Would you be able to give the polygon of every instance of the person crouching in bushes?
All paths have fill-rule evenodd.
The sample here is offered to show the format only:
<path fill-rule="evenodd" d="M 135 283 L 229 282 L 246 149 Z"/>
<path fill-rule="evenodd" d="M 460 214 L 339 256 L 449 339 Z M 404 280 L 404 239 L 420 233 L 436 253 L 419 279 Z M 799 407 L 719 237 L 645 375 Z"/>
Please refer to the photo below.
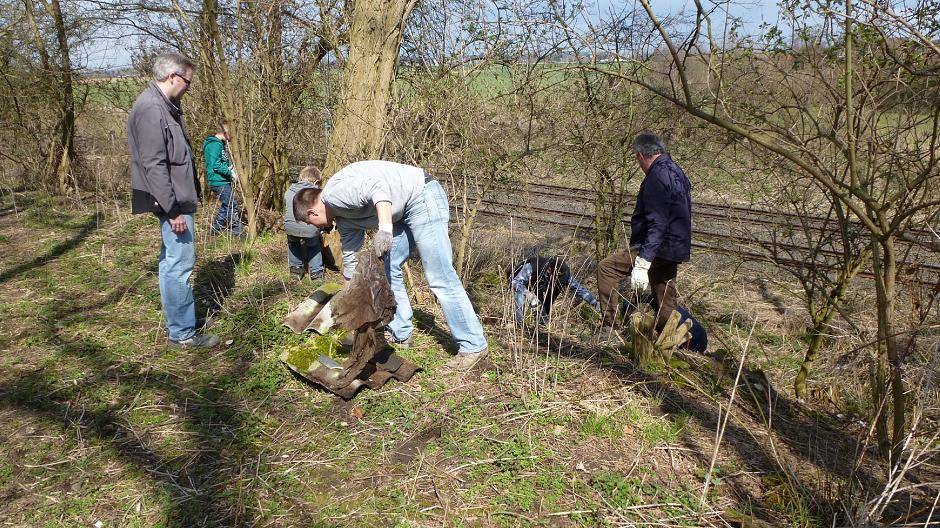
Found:
<path fill-rule="evenodd" d="M 233 236 L 240 237 L 245 235 L 233 184 L 237 182 L 237 175 L 231 161 L 227 146 L 230 138 L 227 120 L 220 122 L 218 132 L 206 138 L 203 145 L 203 150 L 208 184 L 221 203 L 212 225 L 212 232 L 220 235 L 225 229 L 230 229 Z"/>
<path fill-rule="evenodd" d="M 321 184 L 321 173 L 316 167 L 306 166 L 299 173 L 298 181 L 289 187 L 284 196 L 285 207 L 284 224 L 287 237 L 289 271 L 292 276 L 301 279 L 308 273 L 312 281 L 323 277 L 323 264 L 321 248 L 320 232 L 319 228 L 307 223 L 298 222 L 295 218 L 293 207 L 294 196 L 301 190 L 307 188 L 319 188 Z"/>
<path fill-rule="evenodd" d="M 599 311 L 600 303 L 589 291 L 576 280 L 562 257 L 558 256 L 547 257 L 535 256 L 526 260 L 512 272 L 511 285 L 513 290 L 515 309 L 515 321 L 517 325 L 523 325 L 525 305 L 529 306 L 533 309 L 538 308 L 537 322 L 547 326 L 553 303 L 566 289 L 580 301 L 583 301 Z"/>

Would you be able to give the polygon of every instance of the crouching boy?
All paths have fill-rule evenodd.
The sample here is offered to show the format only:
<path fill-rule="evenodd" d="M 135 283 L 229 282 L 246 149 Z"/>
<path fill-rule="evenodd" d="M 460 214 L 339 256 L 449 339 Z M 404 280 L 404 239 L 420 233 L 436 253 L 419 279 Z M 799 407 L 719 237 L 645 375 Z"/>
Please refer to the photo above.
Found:
<path fill-rule="evenodd" d="M 300 279 L 309 274 L 312 281 L 323 277 L 323 263 L 321 250 L 320 229 L 313 225 L 297 221 L 294 214 L 293 205 L 294 196 L 301 190 L 307 188 L 320 188 L 321 182 L 320 170 L 312 166 L 306 166 L 299 173 L 298 181 L 289 187 L 284 196 L 285 206 L 284 225 L 287 236 L 288 256 L 289 269 L 291 276 Z"/>
<path fill-rule="evenodd" d="M 515 320 L 518 325 L 523 325 L 525 303 L 534 308 L 538 307 L 538 322 L 543 325 L 548 324 L 552 304 L 563 291 L 567 290 L 580 301 L 587 303 L 596 310 L 600 311 L 600 305 L 597 299 L 573 277 L 572 273 L 562 257 L 556 256 L 548 257 L 536 256 L 526 260 L 513 271 L 511 281 L 515 307 Z"/>

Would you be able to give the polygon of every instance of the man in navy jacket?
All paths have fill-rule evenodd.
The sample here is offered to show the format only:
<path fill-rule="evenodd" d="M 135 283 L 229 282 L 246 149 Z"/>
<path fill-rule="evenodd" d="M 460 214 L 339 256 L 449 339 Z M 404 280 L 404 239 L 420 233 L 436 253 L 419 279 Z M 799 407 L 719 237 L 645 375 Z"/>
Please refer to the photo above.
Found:
<path fill-rule="evenodd" d="M 620 323 L 618 310 L 621 305 L 620 286 L 629 276 L 628 299 L 634 299 L 648 289 L 652 291 L 657 317 L 657 329 L 661 330 L 670 315 L 676 308 L 676 290 L 674 285 L 678 264 L 689 260 L 691 252 L 691 184 L 682 169 L 671 159 L 661 138 L 651 132 L 643 132 L 634 139 L 633 146 L 637 162 L 646 175 L 641 184 L 631 224 L 630 248 L 616 251 L 600 262 L 597 273 L 599 294 L 603 309 L 603 325 L 615 327 Z"/>

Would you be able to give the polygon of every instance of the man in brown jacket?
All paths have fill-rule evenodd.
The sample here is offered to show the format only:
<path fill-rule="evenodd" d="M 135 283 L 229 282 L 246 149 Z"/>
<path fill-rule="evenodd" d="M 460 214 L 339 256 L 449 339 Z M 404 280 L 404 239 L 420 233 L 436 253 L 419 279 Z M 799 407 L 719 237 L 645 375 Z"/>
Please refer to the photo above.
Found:
<path fill-rule="evenodd" d="M 219 343 L 218 336 L 196 333 L 195 301 L 189 279 L 195 263 L 194 218 L 198 200 L 198 188 L 192 151 L 184 123 L 180 101 L 189 88 L 193 77 L 194 63 L 185 56 L 175 53 L 161 53 L 156 57 L 153 67 L 153 79 L 137 99 L 129 115 L 127 130 L 131 169 L 132 214 L 152 213 L 160 220 L 162 244 L 159 260 L 159 283 L 163 312 L 169 335 L 169 344 L 181 347 L 212 347 Z"/>

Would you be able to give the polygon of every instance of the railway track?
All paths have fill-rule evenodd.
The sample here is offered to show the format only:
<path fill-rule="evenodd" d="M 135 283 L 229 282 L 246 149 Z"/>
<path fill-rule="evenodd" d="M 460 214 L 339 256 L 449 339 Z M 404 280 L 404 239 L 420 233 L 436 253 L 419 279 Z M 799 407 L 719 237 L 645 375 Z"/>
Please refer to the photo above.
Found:
<path fill-rule="evenodd" d="M 752 235 L 747 236 L 735 233 L 733 229 L 716 230 L 703 226 L 703 219 L 710 220 L 719 225 L 732 221 L 736 223 L 736 227 L 760 225 L 777 229 L 794 229 L 787 219 L 795 217 L 803 222 L 816 220 L 827 221 L 813 228 L 824 231 L 828 221 L 821 217 L 802 219 L 790 213 L 781 214 L 781 219 L 769 217 L 777 213 L 771 211 L 729 206 L 730 211 L 742 214 L 732 218 L 726 212 L 718 213 L 714 209 L 726 207 L 713 204 L 700 204 L 692 210 L 697 222 L 693 230 L 693 248 L 734 255 L 784 266 L 804 266 L 807 261 L 828 270 L 839 270 L 833 262 L 842 257 L 842 252 L 832 248 L 806 246 L 791 242 L 762 240 Z M 557 226 L 590 238 L 593 228 L 593 203 L 583 203 L 591 200 L 589 190 L 540 185 L 534 188 L 530 187 L 522 191 L 503 188 L 496 191 L 497 196 L 502 195 L 506 200 L 484 199 L 479 214 L 491 218 L 513 218 L 527 224 Z M 900 263 L 906 272 L 905 279 L 930 287 L 937 287 L 940 276 L 940 265 L 930 262 L 909 262 Z M 568 210 L 551 207 L 549 200 L 534 202 L 533 196 L 545 199 L 563 200 L 569 205 Z M 789 255 L 770 254 L 754 250 L 754 244 L 770 246 Z M 874 275 L 869 270 L 861 270 L 858 275 L 872 279 Z M 629 214 L 622 219 L 629 224 Z M 575 197 L 575 192 L 581 192 L 580 198 Z M 804 258 L 793 258 L 801 254 Z M 574 207 L 577 201 L 581 207 Z"/>
<path fill-rule="evenodd" d="M 732 221 L 750 225 L 761 225 L 777 229 L 798 231 L 808 229 L 820 232 L 831 232 L 840 228 L 839 223 L 833 219 L 817 215 L 804 215 L 783 211 L 704 202 L 694 202 L 693 207 L 693 217 L 697 220 Z M 493 192 L 518 196 L 525 195 L 564 201 L 572 204 L 577 203 L 581 211 L 593 211 L 594 204 L 593 189 L 569 187 L 550 184 L 528 185 L 522 189 L 499 185 Z M 909 229 L 904 241 L 936 250 L 938 237 L 929 229 L 916 227 Z M 860 234 L 866 232 L 864 225 L 856 221 L 851 223 L 853 233 Z M 629 198 L 624 201 L 625 209 L 632 211 L 636 199 Z"/>

